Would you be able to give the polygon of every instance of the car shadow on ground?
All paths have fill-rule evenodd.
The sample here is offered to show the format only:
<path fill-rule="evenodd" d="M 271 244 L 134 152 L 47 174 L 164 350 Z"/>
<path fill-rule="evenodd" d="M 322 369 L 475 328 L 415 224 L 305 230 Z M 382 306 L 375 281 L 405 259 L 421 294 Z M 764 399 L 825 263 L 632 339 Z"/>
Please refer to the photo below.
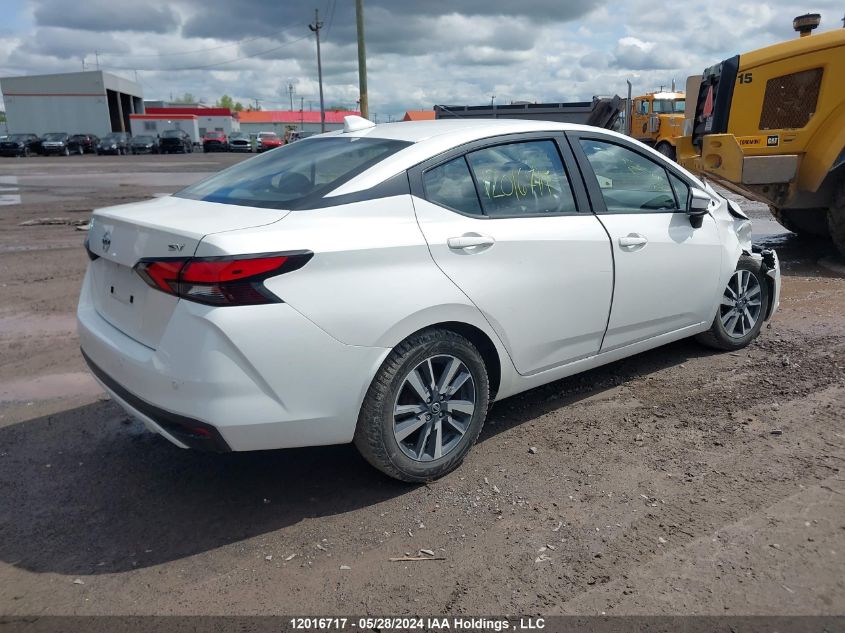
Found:
<path fill-rule="evenodd" d="M 78 575 L 122 572 L 177 560 L 289 526 L 305 519 L 336 515 L 375 505 L 413 491 L 415 487 L 386 478 L 363 461 L 351 445 L 218 455 L 180 450 L 127 418 L 113 402 L 105 401 L 0 428 L 0 560 L 31 571 Z M 683 341 L 547 385 L 496 404 L 476 450 L 484 450 L 483 442 L 512 427 L 611 388 L 633 378 L 679 364 L 691 358 L 712 353 L 690 341 Z"/>

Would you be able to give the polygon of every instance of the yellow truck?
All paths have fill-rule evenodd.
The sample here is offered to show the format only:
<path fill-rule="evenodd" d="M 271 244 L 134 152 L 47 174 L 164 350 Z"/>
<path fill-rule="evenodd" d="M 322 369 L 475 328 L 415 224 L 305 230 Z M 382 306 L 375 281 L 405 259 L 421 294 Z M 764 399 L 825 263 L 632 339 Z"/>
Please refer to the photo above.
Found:
<path fill-rule="evenodd" d="M 683 135 L 683 131 L 685 107 L 685 92 L 674 91 L 674 85 L 671 91 L 659 91 L 636 97 L 631 100 L 631 110 L 629 135 L 636 139 L 653 147 L 658 151 L 670 158 L 675 159 L 677 139 Z"/>
<path fill-rule="evenodd" d="M 800 37 L 730 58 L 704 71 L 698 86 L 697 99 L 687 106 L 687 134 L 677 141 L 677 159 L 684 167 L 709 178 L 742 195 L 767 204 L 775 218 L 788 229 L 798 233 L 830 236 L 845 256 L 845 28 L 811 35 L 820 22 L 818 13 L 796 17 L 793 24 Z M 692 93 L 691 82 L 687 83 L 687 92 Z"/>

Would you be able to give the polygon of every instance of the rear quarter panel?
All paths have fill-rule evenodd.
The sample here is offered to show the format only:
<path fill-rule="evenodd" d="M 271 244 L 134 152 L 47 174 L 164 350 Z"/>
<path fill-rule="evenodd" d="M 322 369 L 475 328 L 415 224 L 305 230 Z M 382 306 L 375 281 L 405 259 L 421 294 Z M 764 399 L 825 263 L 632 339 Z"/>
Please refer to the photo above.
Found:
<path fill-rule="evenodd" d="M 500 347 L 499 342 L 477 308 L 434 264 L 417 222 L 410 196 L 404 195 L 318 209 L 291 212 L 283 221 L 255 230 L 235 231 L 208 236 L 198 245 L 197 256 L 308 249 L 315 255 L 302 269 L 265 281 L 267 288 L 336 339 L 347 345 L 393 347 L 415 331 L 439 322 L 458 321 L 480 327 Z"/>

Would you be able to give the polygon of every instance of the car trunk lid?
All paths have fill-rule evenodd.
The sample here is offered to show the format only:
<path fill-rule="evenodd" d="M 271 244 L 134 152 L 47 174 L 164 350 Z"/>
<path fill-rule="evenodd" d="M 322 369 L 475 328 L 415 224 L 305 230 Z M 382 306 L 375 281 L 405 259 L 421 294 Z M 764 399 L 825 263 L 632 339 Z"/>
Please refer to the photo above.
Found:
<path fill-rule="evenodd" d="M 98 313 L 114 327 L 142 344 L 155 349 L 179 301 L 178 297 L 150 288 L 133 269 L 139 260 L 149 258 L 188 258 L 193 256 L 200 242 L 206 235 L 270 224 L 283 218 L 289 211 L 272 209 L 234 208 L 229 205 L 171 197 L 165 197 L 144 202 L 102 209 L 95 212 L 87 240 L 88 249 L 94 259 L 91 265 L 93 303 Z"/>

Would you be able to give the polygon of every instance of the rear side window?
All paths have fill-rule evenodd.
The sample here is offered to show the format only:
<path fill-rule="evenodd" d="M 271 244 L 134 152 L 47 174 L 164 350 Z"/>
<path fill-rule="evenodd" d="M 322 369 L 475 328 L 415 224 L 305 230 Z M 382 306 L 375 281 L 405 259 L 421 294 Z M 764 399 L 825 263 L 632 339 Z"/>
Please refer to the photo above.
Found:
<path fill-rule="evenodd" d="M 470 153 L 467 158 L 478 186 L 478 194 L 485 214 L 491 217 L 572 213 L 577 211 L 572 191 L 557 148 L 552 140 L 522 142 L 495 146 Z"/>
<path fill-rule="evenodd" d="M 672 211 L 676 209 L 675 195 L 665 168 L 634 151 L 620 145 L 592 139 L 580 139 L 580 144 L 596 176 L 608 213 L 622 213 Z"/>
<path fill-rule="evenodd" d="M 411 144 L 407 142 L 384 139 L 352 137 L 314 139 L 290 144 L 238 164 L 174 194 L 178 197 L 243 206 L 290 209 L 310 199 L 323 196 L 360 173 Z"/>
<path fill-rule="evenodd" d="M 424 186 L 427 198 L 433 203 L 450 208 L 459 212 L 474 215 L 481 215 L 482 211 L 472 178 L 464 157 L 463 156 L 427 171 L 424 175 Z"/>

